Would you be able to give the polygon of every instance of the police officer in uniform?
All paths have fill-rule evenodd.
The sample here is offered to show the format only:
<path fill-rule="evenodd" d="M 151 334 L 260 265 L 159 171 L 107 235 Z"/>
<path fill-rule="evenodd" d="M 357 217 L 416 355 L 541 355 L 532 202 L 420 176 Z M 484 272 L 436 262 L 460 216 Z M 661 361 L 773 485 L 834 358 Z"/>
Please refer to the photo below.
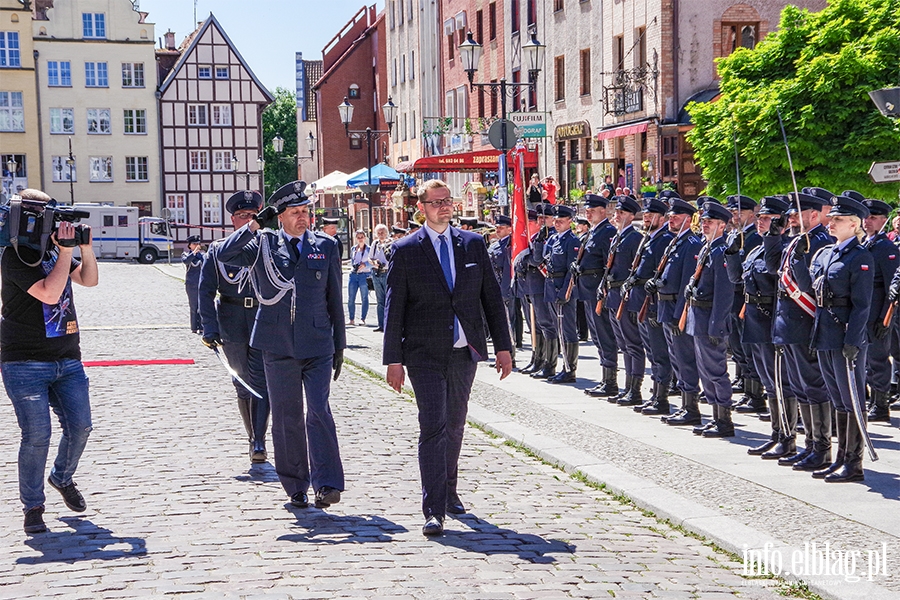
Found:
<path fill-rule="evenodd" d="M 556 233 L 545 246 L 544 252 L 547 275 L 545 281 L 544 298 L 562 326 L 562 331 L 558 331 L 564 344 L 564 369 L 558 374 L 547 379 L 551 383 L 575 383 L 579 349 L 579 344 L 577 324 L 577 303 L 574 294 L 566 298 L 569 283 L 573 275 L 570 271 L 570 266 L 574 261 L 582 244 L 571 228 L 572 220 L 575 215 L 575 208 L 563 205 L 554 205 L 554 226 Z"/>
<path fill-rule="evenodd" d="M 744 322 L 740 317 L 745 305 L 744 298 L 743 281 L 734 281 L 735 293 L 731 316 L 731 332 L 729 336 L 728 343 L 735 364 L 738 377 L 732 389 L 736 392 L 743 392 L 744 396 L 734 406 L 734 411 L 752 413 L 765 411 L 767 405 L 760 376 L 756 370 L 750 348 L 741 343 Z M 762 244 L 762 239 L 756 229 L 756 215 L 759 208 L 756 200 L 744 195 L 732 195 L 727 197 L 727 207 L 731 213 L 733 227 L 728 235 L 727 248 L 736 248 L 742 261 L 749 253 Z"/>
<path fill-rule="evenodd" d="M 267 461 L 265 442 L 270 410 L 262 354 L 260 350 L 250 346 L 251 333 L 259 304 L 254 293 L 248 268 L 225 265 L 217 256 L 222 239 L 211 244 L 204 258 L 199 284 L 199 307 L 203 328 L 202 342 L 210 348 L 222 347 L 229 364 L 241 378 L 263 397 L 257 398 L 236 380 L 232 380 L 238 396 L 238 408 L 249 439 L 251 463 L 262 463 Z M 263 199 L 259 192 L 246 190 L 235 193 L 226 202 L 226 209 L 230 214 L 235 230 L 247 224 L 262 209 Z"/>
<path fill-rule="evenodd" d="M 202 333 L 202 327 L 198 304 L 199 282 L 201 269 L 203 262 L 203 255 L 200 236 L 192 235 L 186 239 L 187 247 L 182 254 L 181 260 L 185 267 L 185 290 L 189 300 L 190 324 L 192 333 Z"/>
<path fill-rule="evenodd" d="M 887 366 L 890 362 L 891 322 L 886 328 L 883 323 L 888 309 L 887 290 L 898 268 L 898 248 L 882 231 L 892 209 L 887 203 L 873 199 L 861 199 L 861 194 L 853 198 L 862 201 L 869 211 L 869 215 L 862 224 L 867 237 L 862 244 L 872 255 L 874 266 L 874 284 L 868 325 L 869 343 L 867 354 L 867 381 L 871 395 L 871 407 L 868 413 L 868 421 L 891 423 L 889 414 L 891 370 Z M 852 193 L 846 190 L 843 195 L 848 196 Z"/>
<path fill-rule="evenodd" d="M 218 257 L 223 263 L 252 267 L 259 306 L 251 338 L 251 346 L 262 351 L 272 412 L 276 472 L 294 507 L 308 507 L 307 492 L 310 486 L 314 489 L 316 506 L 324 508 L 339 501 L 344 487 L 344 477 L 334 422 L 329 404 L 330 382 L 333 369 L 335 380 L 340 373 L 346 341 L 341 283 L 341 267 L 334 238 L 311 230 L 309 226 L 310 199 L 304 194 L 306 182 L 296 181 L 279 188 L 270 199 L 270 205 L 258 217 L 229 236 L 218 249 Z M 279 230 L 261 229 L 260 221 L 264 222 L 276 214 L 281 226 Z M 308 414 L 304 410 L 304 392 Z"/>
<path fill-rule="evenodd" d="M 676 241 L 662 273 L 645 284 L 647 292 L 657 297 L 657 321 L 662 325 L 678 387 L 681 391 L 682 403 L 681 409 L 671 415 L 662 415 L 661 420 L 671 426 L 700 425 L 699 399 L 700 387 L 697 363 L 694 357 L 694 338 L 679 327 L 682 315 L 687 308 L 687 302 L 684 292 L 696 268 L 698 256 L 704 243 L 690 228 L 696 210 L 694 206 L 678 197 L 671 197 L 669 201 L 668 222 L 669 231 L 676 237 Z"/>
<path fill-rule="evenodd" d="M 512 338 L 512 329 L 515 319 L 516 300 L 512 284 L 511 261 L 511 218 L 505 215 L 498 215 L 494 222 L 498 239 L 489 246 L 488 253 L 494 273 L 500 286 L 501 295 L 506 312 Z M 511 350 L 513 368 L 515 368 L 515 346 Z"/>
<path fill-rule="evenodd" d="M 871 254 L 858 240 L 864 235 L 861 224 L 869 215 L 868 207 L 853 198 L 859 193 L 851 191 L 832 199 L 828 230 L 837 241 L 816 254 L 808 274 L 812 279 L 818 308 L 814 322 L 812 343 L 819 356 L 819 365 L 835 409 L 838 446 L 834 462 L 824 469 L 815 472 L 814 476 L 824 476 L 826 483 L 863 481 L 863 434 L 854 415 L 856 409 L 864 416 L 865 376 L 869 316 L 874 280 L 874 262 Z M 854 386 L 859 404 L 854 409 L 850 386 Z M 796 275 L 804 287 L 806 274 L 799 268 Z"/>
<path fill-rule="evenodd" d="M 730 325 L 730 313 L 734 298 L 734 285 L 728 278 L 724 259 L 725 243 L 724 231 L 731 217 L 730 212 L 713 197 L 706 196 L 698 198 L 698 204 L 702 204 L 701 223 L 702 231 L 706 241 L 698 257 L 697 267 L 685 291 L 688 304 L 685 332 L 693 337 L 698 370 L 704 393 L 713 411 L 713 418 L 707 425 L 694 427 L 694 433 L 708 438 L 717 437 L 733 437 L 734 427 L 731 415 L 732 407 L 732 389 L 727 369 L 726 340 Z"/>
<path fill-rule="evenodd" d="M 606 214 L 608 202 L 605 197 L 593 194 L 586 194 L 583 198 L 586 214 L 590 225 L 581 259 L 571 267 L 577 277 L 577 297 L 582 300 L 591 340 L 598 350 L 602 369 L 602 382 L 596 386 L 585 390 L 586 394 L 593 397 L 610 397 L 618 394 L 617 374 L 618 352 L 608 307 L 604 305 L 599 314 L 595 310 L 598 297 L 598 289 L 604 275 L 612 241 L 616 234 L 616 229 L 608 220 Z"/>
<path fill-rule="evenodd" d="M 622 301 L 622 288 L 630 275 L 633 262 L 642 238 L 632 225 L 635 215 L 641 211 L 641 207 L 633 197 L 621 195 L 616 197 L 616 217 L 617 233 L 611 247 L 614 257 L 609 271 L 605 275 L 605 287 L 608 292 L 604 302 L 604 307 L 608 308 L 612 326 L 618 346 L 622 351 L 626 377 L 624 390 L 618 395 L 607 398 L 609 402 L 630 405 L 642 403 L 641 389 L 645 367 L 645 353 L 636 320 L 636 314 L 633 322 L 629 314 L 620 319 L 614 318 Z"/>
<path fill-rule="evenodd" d="M 530 292 L 530 299 L 537 323 L 542 335 L 542 348 L 540 370 L 533 366 L 529 372 L 532 378 L 547 379 L 555 375 L 559 352 L 559 342 L 556 317 L 551 304 L 545 301 L 545 277 L 542 270 L 546 270 L 544 263 L 545 246 L 551 244 L 556 233 L 553 227 L 554 215 L 553 205 L 541 204 L 536 207 L 539 219 L 543 218 L 543 225 L 532 241 L 529 255 L 525 259 L 527 264 L 534 268 L 526 271 L 527 287 Z"/>
<path fill-rule="evenodd" d="M 539 217 L 536 209 L 527 209 L 527 227 L 529 243 L 528 249 L 517 257 L 512 257 L 516 260 L 513 264 L 514 276 L 514 291 L 516 298 L 520 301 L 525 314 L 525 319 L 528 323 L 532 339 L 532 352 L 530 362 L 518 372 L 526 374 L 542 369 L 543 335 L 537 326 L 535 314 L 531 300 L 533 291 L 537 289 L 537 268 L 531 266 L 526 259 L 530 254 L 540 226 L 538 222 Z M 543 280 L 540 280 L 540 291 L 543 292 Z"/>
<path fill-rule="evenodd" d="M 628 295 L 627 318 L 637 320 L 642 341 L 651 365 L 651 375 L 653 384 L 651 397 L 642 404 L 634 404 L 634 411 L 650 415 L 669 414 L 670 410 L 668 394 L 673 371 L 664 332 L 657 318 L 656 296 L 651 294 L 644 321 L 640 321 L 639 314 L 648 296 L 644 286 L 654 276 L 664 253 L 674 238 L 666 224 L 667 205 L 661 199 L 651 198 L 645 201 L 643 208 L 643 226 L 646 237 L 639 262 L 624 286 Z"/>

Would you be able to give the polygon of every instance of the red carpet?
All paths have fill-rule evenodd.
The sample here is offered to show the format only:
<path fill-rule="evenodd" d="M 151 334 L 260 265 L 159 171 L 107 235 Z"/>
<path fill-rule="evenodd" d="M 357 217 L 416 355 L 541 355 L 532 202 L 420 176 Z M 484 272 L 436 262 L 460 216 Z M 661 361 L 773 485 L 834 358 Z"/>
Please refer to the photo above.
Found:
<path fill-rule="evenodd" d="M 194 359 L 152 359 L 150 360 L 116 360 L 94 361 L 83 361 L 83 367 L 103 367 L 126 366 L 164 365 L 165 364 L 194 364 Z"/>

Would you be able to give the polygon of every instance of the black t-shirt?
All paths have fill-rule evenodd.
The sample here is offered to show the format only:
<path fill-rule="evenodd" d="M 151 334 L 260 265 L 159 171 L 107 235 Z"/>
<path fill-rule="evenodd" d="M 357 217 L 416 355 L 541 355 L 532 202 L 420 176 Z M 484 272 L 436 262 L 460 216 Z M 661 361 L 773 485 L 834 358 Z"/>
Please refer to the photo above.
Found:
<path fill-rule="evenodd" d="M 72 284 L 70 278 L 58 302 L 53 305 L 44 304 L 29 294 L 28 290 L 51 272 L 58 256 L 57 250 L 46 253 L 41 263 L 34 267 L 27 266 L 12 248 L 8 248 L 3 251 L 0 263 L 0 275 L 2 279 L 0 322 L 0 361 L 36 361 L 47 362 L 65 359 L 81 360 L 79 331 L 72 294 Z M 37 260 L 37 252 L 19 248 L 23 258 L 29 262 Z M 72 259 L 70 274 L 80 263 L 77 259 Z"/>

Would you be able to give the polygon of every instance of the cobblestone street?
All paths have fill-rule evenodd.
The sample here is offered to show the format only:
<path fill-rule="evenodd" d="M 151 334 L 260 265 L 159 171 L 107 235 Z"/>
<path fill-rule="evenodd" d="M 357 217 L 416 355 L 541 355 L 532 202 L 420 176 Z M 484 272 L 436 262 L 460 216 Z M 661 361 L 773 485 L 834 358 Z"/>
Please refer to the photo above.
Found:
<path fill-rule="evenodd" d="M 193 358 L 197 364 L 90 368 L 94 429 L 75 480 L 87 499 L 87 512 L 71 514 L 53 489 L 47 490 L 48 535 L 24 535 L 16 481 L 17 428 L 9 403 L 0 420 L 2 503 L 0 538 L 0 598 L 126 598 L 144 596 L 283 598 L 385 597 L 402 598 L 716 598 L 734 595 L 744 598 L 775 598 L 776 591 L 741 576 L 742 564 L 687 535 L 476 429 L 468 429 L 461 462 L 460 494 L 471 513 L 448 523 L 447 534 L 433 541 L 422 537 L 415 449 L 417 427 L 415 405 L 363 371 L 347 366 L 331 394 L 348 481 L 342 502 L 327 511 L 291 509 L 270 464 L 250 468 L 232 386 L 215 357 L 188 330 L 183 283 L 153 267 L 102 262 L 100 287 L 75 290 L 85 360 Z"/>

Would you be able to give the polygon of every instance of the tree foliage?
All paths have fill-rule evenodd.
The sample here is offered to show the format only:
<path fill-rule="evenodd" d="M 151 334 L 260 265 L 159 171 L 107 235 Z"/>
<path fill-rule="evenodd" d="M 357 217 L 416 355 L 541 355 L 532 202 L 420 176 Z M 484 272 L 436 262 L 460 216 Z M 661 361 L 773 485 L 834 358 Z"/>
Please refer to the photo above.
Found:
<path fill-rule="evenodd" d="M 837 193 L 853 188 L 870 197 L 888 200 L 897 199 L 897 184 L 873 184 L 867 174 L 872 162 L 900 160 L 900 122 L 882 117 L 866 92 L 900 84 L 900 0 L 832 0 L 824 10 L 815 14 L 788 4 L 782 11 L 779 29 L 765 37 L 753 50 L 740 49 L 716 62 L 721 79 L 721 98 L 715 102 L 689 104 L 688 109 L 696 126 L 687 134 L 712 196 L 736 192 L 735 144 L 739 152 L 741 192 L 754 197 L 783 193 L 794 190 L 778 116 L 780 110 L 788 140 L 798 187 L 819 186 Z"/>
<path fill-rule="evenodd" d="M 266 199 L 281 186 L 297 179 L 297 140 L 296 99 L 293 91 L 278 86 L 275 91 L 275 101 L 264 109 L 262 116 L 265 166 L 264 172 Z M 283 151 L 279 154 L 274 151 L 272 141 L 278 134 L 284 141 Z"/>

